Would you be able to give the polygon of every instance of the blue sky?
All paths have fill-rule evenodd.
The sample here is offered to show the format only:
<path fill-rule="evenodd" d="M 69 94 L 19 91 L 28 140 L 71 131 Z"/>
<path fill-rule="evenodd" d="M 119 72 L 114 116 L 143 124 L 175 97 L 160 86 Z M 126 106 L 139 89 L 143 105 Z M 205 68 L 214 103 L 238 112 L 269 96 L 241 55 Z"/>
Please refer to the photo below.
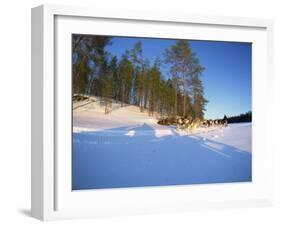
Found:
<path fill-rule="evenodd" d="M 194 53 L 196 53 L 200 61 L 201 65 L 205 67 L 205 70 L 202 76 L 202 79 L 205 90 L 205 98 L 210 101 L 206 106 L 205 118 L 222 118 L 224 114 L 231 116 L 246 112 L 252 109 L 251 95 L 252 91 L 251 79 L 252 77 L 252 71 L 251 67 L 252 61 L 252 50 L 251 43 L 226 42 L 208 41 L 198 41 L 190 40 L 189 42 Z M 162 39 L 140 38 L 116 37 L 112 39 L 112 44 L 106 48 L 112 55 L 116 55 L 119 60 L 126 49 L 132 49 L 136 42 L 141 41 L 143 50 L 143 56 L 149 60 L 152 65 L 156 57 L 164 58 L 163 57 L 164 50 L 174 44 L 175 40 Z M 165 77 L 169 77 L 168 69 L 166 65 L 162 64 L 161 70 Z"/>

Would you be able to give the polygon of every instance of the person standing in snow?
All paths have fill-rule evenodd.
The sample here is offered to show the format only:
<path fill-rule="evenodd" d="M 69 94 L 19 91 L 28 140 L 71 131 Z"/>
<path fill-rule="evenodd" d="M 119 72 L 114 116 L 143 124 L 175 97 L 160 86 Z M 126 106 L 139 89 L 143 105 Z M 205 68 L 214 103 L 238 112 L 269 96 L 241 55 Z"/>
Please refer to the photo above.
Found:
<path fill-rule="evenodd" d="M 226 127 L 228 124 L 228 119 L 226 115 L 224 115 L 223 122 L 222 124 Z"/>

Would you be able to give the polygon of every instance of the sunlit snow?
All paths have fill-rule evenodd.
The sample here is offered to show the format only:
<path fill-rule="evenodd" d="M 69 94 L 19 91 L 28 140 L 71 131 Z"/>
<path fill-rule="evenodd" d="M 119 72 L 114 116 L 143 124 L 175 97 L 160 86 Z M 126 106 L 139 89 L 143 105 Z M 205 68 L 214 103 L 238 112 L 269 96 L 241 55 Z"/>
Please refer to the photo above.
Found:
<path fill-rule="evenodd" d="M 227 128 L 217 128 L 199 129 L 192 134 L 188 134 L 184 131 L 178 130 L 174 127 L 158 125 L 156 115 L 149 117 L 147 112 L 141 112 L 137 106 L 123 106 L 119 103 L 114 103 L 110 114 L 104 114 L 104 107 L 97 97 L 85 103 L 74 103 L 73 120 L 73 171 L 73 189 L 115 188 L 122 187 L 154 186 L 232 182 L 250 182 L 252 177 L 251 132 L 251 123 L 230 124 Z"/>

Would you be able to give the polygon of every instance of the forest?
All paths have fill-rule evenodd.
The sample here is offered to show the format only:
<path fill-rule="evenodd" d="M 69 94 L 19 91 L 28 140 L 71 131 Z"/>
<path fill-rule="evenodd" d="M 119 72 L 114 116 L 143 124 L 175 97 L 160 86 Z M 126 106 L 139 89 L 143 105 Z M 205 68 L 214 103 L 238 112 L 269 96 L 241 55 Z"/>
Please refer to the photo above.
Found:
<path fill-rule="evenodd" d="M 231 123 L 235 123 L 248 122 L 252 122 L 252 112 L 250 111 L 236 116 L 232 116 L 228 118 L 228 122 Z"/>
<path fill-rule="evenodd" d="M 136 42 L 132 49 L 125 49 L 120 59 L 106 50 L 106 47 L 114 41 L 114 37 L 104 36 L 84 35 L 72 34 L 72 74 L 73 94 L 100 96 L 105 106 L 105 114 L 109 113 L 113 101 L 119 101 L 124 105 L 128 104 L 138 106 L 141 111 L 147 111 L 151 116 L 157 113 L 163 116 L 181 116 L 185 117 L 190 116 L 193 118 L 204 119 L 205 106 L 208 102 L 204 96 L 204 87 L 201 78 L 205 68 L 201 65 L 196 53 L 192 51 L 190 44 L 187 40 L 176 40 L 175 44 L 166 49 L 154 62 L 150 62 L 144 55 L 141 42 Z M 169 74 L 164 74 L 160 71 L 163 63 L 169 70 Z"/>

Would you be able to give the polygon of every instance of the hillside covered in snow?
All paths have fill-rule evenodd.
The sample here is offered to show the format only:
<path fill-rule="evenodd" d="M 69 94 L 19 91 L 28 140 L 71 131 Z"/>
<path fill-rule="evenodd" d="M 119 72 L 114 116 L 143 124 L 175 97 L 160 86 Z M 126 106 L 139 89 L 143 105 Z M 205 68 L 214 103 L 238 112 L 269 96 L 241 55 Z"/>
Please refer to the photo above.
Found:
<path fill-rule="evenodd" d="M 157 124 L 157 114 L 152 117 L 145 112 L 141 112 L 137 106 L 123 105 L 119 102 L 113 102 L 109 113 L 105 114 L 103 102 L 97 97 L 90 97 L 88 100 L 74 101 L 73 108 L 73 189 L 115 188 L 126 187 L 166 185 L 200 184 L 205 183 L 240 182 L 251 181 L 252 168 L 251 147 L 251 123 L 245 123 L 231 124 L 227 127 L 218 127 L 206 130 L 202 130 L 194 134 L 188 135 L 172 126 L 165 126 Z"/>

